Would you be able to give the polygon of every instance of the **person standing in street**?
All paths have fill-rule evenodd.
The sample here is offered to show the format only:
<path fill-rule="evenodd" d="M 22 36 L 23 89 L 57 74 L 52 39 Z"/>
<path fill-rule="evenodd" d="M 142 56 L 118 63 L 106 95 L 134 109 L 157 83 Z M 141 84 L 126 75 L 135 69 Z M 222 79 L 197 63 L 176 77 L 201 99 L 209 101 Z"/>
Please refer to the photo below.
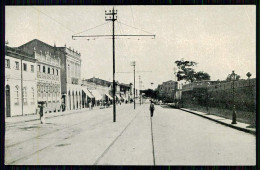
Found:
<path fill-rule="evenodd" d="M 41 102 L 40 105 L 40 118 L 41 124 L 45 123 L 45 114 L 44 116 L 45 112 L 45 102 Z"/>
<path fill-rule="evenodd" d="M 151 117 L 153 117 L 153 113 L 155 109 L 153 101 L 151 99 L 150 107 L 150 111 Z"/>

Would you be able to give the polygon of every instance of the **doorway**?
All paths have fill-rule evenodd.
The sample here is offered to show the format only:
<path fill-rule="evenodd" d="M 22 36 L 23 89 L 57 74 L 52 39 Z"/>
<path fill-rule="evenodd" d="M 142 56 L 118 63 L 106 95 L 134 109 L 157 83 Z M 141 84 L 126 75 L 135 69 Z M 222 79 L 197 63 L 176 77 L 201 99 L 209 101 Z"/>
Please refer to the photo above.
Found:
<path fill-rule="evenodd" d="M 10 102 L 10 86 L 8 85 L 6 85 L 5 93 L 6 95 L 6 117 L 11 117 L 11 113 Z"/>

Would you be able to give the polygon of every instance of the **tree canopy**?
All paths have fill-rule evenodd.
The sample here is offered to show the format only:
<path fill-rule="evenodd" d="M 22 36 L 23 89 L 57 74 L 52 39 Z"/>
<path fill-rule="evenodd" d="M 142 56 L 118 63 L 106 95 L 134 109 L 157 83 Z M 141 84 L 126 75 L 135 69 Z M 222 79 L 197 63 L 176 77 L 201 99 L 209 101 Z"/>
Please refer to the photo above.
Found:
<path fill-rule="evenodd" d="M 226 79 L 226 81 L 232 81 L 231 76 L 231 74 L 229 74 Z M 236 74 L 236 78 L 234 79 L 239 80 L 241 76 Z"/>
<path fill-rule="evenodd" d="M 197 63 L 193 61 L 186 61 L 182 59 L 180 60 L 175 61 L 175 63 L 177 66 L 179 70 L 177 73 L 177 76 L 178 80 L 185 80 L 190 82 L 206 80 L 210 80 L 210 76 L 209 74 L 202 71 L 199 71 L 197 72 L 192 68 L 198 64 L 199 63 Z"/>

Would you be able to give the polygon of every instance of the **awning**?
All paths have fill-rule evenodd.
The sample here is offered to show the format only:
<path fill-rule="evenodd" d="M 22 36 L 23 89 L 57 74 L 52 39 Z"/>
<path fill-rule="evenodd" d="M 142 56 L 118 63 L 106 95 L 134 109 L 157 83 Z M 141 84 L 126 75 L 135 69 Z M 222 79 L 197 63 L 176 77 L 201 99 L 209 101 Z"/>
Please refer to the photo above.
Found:
<path fill-rule="evenodd" d="M 105 95 L 110 99 L 112 100 L 113 99 L 110 95 L 106 93 Z"/>
<path fill-rule="evenodd" d="M 82 89 L 86 94 L 89 98 L 94 98 L 94 97 L 86 87 L 82 87 Z"/>
<path fill-rule="evenodd" d="M 92 95 L 94 96 L 95 100 L 102 100 L 102 96 L 100 94 L 97 90 L 91 90 Z"/>

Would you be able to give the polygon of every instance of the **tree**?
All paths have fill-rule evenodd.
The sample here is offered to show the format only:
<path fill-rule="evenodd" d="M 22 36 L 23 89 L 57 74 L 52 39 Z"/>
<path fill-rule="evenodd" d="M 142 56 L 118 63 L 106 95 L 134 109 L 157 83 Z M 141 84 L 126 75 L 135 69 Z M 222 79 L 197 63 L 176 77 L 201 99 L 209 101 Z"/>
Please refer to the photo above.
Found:
<path fill-rule="evenodd" d="M 232 81 L 231 76 L 231 74 L 229 74 L 226 79 L 226 81 Z M 241 76 L 236 74 L 236 80 L 238 80 L 242 77 Z"/>
<path fill-rule="evenodd" d="M 194 75 L 197 81 L 208 80 L 210 80 L 210 75 L 209 74 L 202 71 L 198 71 L 200 72 L 195 73 L 195 75 Z"/>
<path fill-rule="evenodd" d="M 179 70 L 177 73 L 178 82 L 180 80 L 185 80 L 190 82 L 206 80 L 210 80 L 210 76 L 209 74 L 202 71 L 197 72 L 191 67 L 193 67 L 197 65 L 197 63 L 193 61 L 185 61 L 183 59 L 175 61 L 175 63 L 177 66 Z"/>
<path fill-rule="evenodd" d="M 245 75 L 248 77 L 249 80 L 252 74 L 249 72 Z"/>
<path fill-rule="evenodd" d="M 146 89 L 148 90 L 141 90 L 142 93 L 145 93 L 145 96 L 148 97 L 152 97 L 152 99 L 155 95 L 155 91 L 151 89 Z"/>

